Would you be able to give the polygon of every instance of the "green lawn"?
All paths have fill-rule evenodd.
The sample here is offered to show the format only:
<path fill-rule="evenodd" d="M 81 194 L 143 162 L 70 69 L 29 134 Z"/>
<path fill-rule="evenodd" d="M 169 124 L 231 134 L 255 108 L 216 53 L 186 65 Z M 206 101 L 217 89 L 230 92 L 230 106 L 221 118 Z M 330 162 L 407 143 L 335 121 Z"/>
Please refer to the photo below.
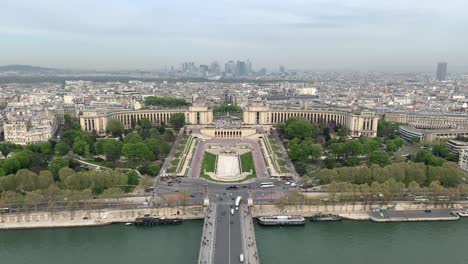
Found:
<path fill-rule="evenodd" d="M 203 161 L 202 163 L 201 174 L 204 174 L 205 170 L 207 172 L 215 172 L 216 160 L 216 155 L 210 153 L 205 151 Z"/>
<path fill-rule="evenodd" d="M 252 175 L 255 176 L 256 174 L 255 167 L 253 159 L 252 152 L 247 152 L 249 153 L 242 154 L 240 157 L 242 168 L 242 172 L 248 172 L 252 171 Z"/>

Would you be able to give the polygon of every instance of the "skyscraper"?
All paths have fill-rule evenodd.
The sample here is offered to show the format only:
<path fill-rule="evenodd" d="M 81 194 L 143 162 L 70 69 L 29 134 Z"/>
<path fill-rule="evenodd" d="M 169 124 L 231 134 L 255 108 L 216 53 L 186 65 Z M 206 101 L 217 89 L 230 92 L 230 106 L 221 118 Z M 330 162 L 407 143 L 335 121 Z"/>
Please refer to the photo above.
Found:
<path fill-rule="evenodd" d="M 242 61 L 237 61 L 236 66 L 236 73 L 235 71 L 236 76 L 246 76 L 247 74 L 247 66 L 246 62 Z"/>
<path fill-rule="evenodd" d="M 446 80 L 446 76 L 447 64 L 446 62 L 439 62 L 437 65 L 436 79 L 439 81 L 443 81 Z"/>
<path fill-rule="evenodd" d="M 236 66 L 237 65 L 233 62 L 235 61 L 228 61 L 225 65 L 225 73 L 228 75 L 234 75 Z"/>

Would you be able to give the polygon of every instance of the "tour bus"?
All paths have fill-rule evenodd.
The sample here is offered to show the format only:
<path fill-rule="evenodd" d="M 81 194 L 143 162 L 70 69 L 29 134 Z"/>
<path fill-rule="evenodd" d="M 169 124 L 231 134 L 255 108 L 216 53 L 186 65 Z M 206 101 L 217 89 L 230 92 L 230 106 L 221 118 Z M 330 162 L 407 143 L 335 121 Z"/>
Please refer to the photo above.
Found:
<path fill-rule="evenodd" d="M 272 182 L 264 182 L 260 184 L 260 188 L 265 188 L 274 187 L 274 183 Z"/>
<path fill-rule="evenodd" d="M 238 208 L 242 199 L 241 195 L 240 197 L 239 195 L 236 199 L 235 204 L 235 209 L 238 210 Z"/>
<path fill-rule="evenodd" d="M 427 202 L 429 200 L 424 196 L 415 196 L 414 200 L 417 201 L 423 202 Z"/>

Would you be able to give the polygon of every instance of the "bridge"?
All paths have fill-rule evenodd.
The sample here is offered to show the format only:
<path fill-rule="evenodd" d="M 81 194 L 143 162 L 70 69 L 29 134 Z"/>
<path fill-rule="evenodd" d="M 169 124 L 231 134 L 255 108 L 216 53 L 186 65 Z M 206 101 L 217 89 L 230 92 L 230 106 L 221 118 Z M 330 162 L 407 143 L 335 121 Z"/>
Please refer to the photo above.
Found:
<path fill-rule="evenodd" d="M 226 202 L 222 202 L 210 204 L 207 208 L 201 241 L 198 264 L 229 264 L 240 263 L 240 255 L 243 254 L 244 258 L 243 263 L 254 264 L 258 264 L 259 260 L 257 251 L 253 221 L 251 215 L 249 207 L 244 203 L 240 205 L 239 210 L 234 210 L 233 215 L 231 209 L 235 205 Z"/>

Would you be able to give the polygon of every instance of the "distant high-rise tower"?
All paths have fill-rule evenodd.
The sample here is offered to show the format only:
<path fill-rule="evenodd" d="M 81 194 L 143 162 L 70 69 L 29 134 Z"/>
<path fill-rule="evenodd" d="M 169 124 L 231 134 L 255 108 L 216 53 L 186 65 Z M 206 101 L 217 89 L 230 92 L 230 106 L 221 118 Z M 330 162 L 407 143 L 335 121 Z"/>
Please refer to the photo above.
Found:
<path fill-rule="evenodd" d="M 447 63 L 445 62 L 439 62 L 437 65 L 436 79 L 439 81 L 442 81 L 446 80 Z"/>

